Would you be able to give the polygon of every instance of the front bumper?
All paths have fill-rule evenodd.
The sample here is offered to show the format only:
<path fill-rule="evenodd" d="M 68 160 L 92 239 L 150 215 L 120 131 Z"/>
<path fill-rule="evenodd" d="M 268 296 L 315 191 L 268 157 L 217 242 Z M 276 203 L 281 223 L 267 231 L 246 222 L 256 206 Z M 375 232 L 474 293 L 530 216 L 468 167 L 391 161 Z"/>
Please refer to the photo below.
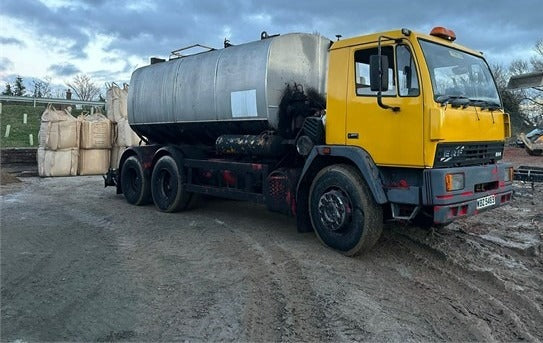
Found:
<path fill-rule="evenodd" d="M 433 206 L 434 212 L 434 224 L 444 224 L 449 223 L 458 218 L 462 217 L 475 215 L 481 212 L 498 207 L 511 200 L 512 195 L 512 191 L 505 191 L 494 194 L 495 198 L 495 204 L 483 208 L 477 209 L 477 199 L 467 201 L 458 203 L 442 205 L 437 205 Z"/>
<path fill-rule="evenodd" d="M 505 181 L 506 170 L 512 165 L 508 163 L 499 163 L 490 165 L 453 168 L 431 169 L 424 171 L 424 180 L 423 203 L 424 206 L 433 208 L 433 219 L 435 224 L 447 224 L 458 218 L 477 214 L 484 211 L 498 207 L 511 200 L 512 194 L 512 180 Z M 465 182 L 463 189 L 454 191 L 447 191 L 445 184 L 445 175 L 451 173 L 463 173 Z M 490 196 L 494 196 L 495 204 L 477 209 L 478 200 Z"/>

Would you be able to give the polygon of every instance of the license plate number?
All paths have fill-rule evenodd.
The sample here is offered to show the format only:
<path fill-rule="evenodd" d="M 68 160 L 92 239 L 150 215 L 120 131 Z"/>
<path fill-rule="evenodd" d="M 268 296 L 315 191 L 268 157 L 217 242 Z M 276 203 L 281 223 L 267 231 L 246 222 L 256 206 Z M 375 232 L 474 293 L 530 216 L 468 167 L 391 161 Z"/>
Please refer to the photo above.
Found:
<path fill-rule="evenodd" d="M 482 198 L 477 199 L 477 207 L 475 208 L 479 209 L 487 207 L 495 204 L 495 197 L 494 195 L 490 195 Z"/>

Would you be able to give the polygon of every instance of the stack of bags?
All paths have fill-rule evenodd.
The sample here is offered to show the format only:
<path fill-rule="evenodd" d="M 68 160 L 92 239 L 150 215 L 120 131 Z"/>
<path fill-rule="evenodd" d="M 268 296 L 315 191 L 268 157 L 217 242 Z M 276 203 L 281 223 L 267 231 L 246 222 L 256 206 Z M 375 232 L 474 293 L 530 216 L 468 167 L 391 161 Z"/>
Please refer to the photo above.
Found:
<path fill-rule="evenodd" d="M 39 135 L 39 146 L 37 155 L 38 165 L 38 172 L 40 176 L 64 176 L 77 175 L 80 138 L 80 128 L 81 122 L 71 115 L 71 106 L 64 111 L 56 110 L 50 103 L 42 115 Z"/>
<path fill-rule="evenodd" d="M 81 136 L 79 156 L 79 175 L 88 175 L 105 174 L 108 170 L 110 163 L 110 156 L 112 144 L 112 125 L 111 121 L 98 111 L 90 115 L 82 115 L 77 118 L 81 121 Z"/>
<path fill-rule="evenodd" d="M 128 85 L 125 83 L 121 89 L 117 84 L 113 83 L 105 86 L 108 88 L 106 95 L 107 118 L 113 122 L 113 145 L 111 151 L 110 168 L 118 169 L 119 160 L 125 150 L 130 146 L 139 145 L 141 140 L 131 129 L 128 123 L 127 103 L 128 91 Z"/>
<path fill-rule="evenodd" d="M 71 107 L 64 111 L 56 110 L 50 103 L 43 114 L 39 133 L 38 166 L 40 176 L 94 175 L 107 173 L 109 168 L 118 169 L 121 155 L 128 147 L 143 144 L 140 138 L 133 132 L 128 123 L 127 105 L 128 85 L 124 84 L 122 88 L 114 83 L 108 86 L 106 102 L 107 117 L 99 112 L 89 115 L 81 115 L 76 119 L 70 113 Z"/>

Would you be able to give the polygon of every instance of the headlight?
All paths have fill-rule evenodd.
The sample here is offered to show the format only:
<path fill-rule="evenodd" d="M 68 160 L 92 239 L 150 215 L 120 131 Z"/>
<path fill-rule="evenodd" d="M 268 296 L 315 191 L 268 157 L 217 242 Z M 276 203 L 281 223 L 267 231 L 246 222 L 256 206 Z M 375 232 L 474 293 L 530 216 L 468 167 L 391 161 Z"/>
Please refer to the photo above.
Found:
<path fill-rule="evenodd" d="M 452 191 L 464 189 L 465 185 L 464 180 L 464 174 L 462 173 L 457 173 L 453 174 L 446 174 L 445 179 L 446 191 Z"/>
<path fill-rule="evenodd" d="M 513 167 L 509 167 L 504 169 L 504 181 L 507 182 L 511 182 L 513 179 L 513 174 L 514 172 Z"/>

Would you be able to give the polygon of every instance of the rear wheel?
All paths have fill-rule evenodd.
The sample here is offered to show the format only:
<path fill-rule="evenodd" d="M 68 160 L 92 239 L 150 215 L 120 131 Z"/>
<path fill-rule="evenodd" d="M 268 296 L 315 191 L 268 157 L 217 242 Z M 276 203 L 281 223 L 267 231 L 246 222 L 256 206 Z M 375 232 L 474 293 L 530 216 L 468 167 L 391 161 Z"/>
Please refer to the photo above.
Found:
<path fill-rule="evenodd" d="M 371 248 L 377 241 L 381 234 L 383 225 L 382 221 L 383 217 L 382 209 L 374 200 L 367 185 L 355 168 L 349 165 L 333 165 L 325 168 L 318 173 L 311 186 L 309 196 L 309 209 L 311 221 L 317 236 L 322 243 L 348 256 L 353 256 Z"/>
<path fill-rule="evenodd" d="M 191 203 L 192 194 L 184 190 L 184 176 L 181 166 L 170 156 L 162 156 L 154 166 L 151 181 L 152 197 L 156 207 L 163 212 L 175 212 L 187 209 Z"/>
<path fill-rule="evenodd" d="M 131 156 L 126 159 L 122 166 L 121 175 L 121 188 L 124 196 L 128 203 L 135 205 L 142 205 L 150 203 L 151 199 L 151 190 L 149 177 L 146 178 L 142 165 L 136 156 Z"/>

